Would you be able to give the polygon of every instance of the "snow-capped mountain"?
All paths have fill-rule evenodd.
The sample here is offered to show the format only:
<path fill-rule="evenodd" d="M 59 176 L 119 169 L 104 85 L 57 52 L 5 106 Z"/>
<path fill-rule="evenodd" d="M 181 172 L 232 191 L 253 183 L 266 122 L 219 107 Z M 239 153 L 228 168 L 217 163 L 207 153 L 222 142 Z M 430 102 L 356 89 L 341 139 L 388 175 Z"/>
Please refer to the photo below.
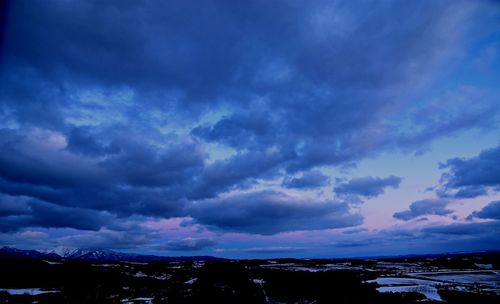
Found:
<path fill-rule="evenodd" d="M 66 259 L 87 260 L 93 260 L 97 261 L 106 260 L 108 261 L 113 260 L 126 260 L 131 256 L 128 254 L 120 253 L 105 249 L 93 248 L 87 248 L 65 247 L 60 246 L 53 249 L 45 251 L 44 253 L 49 254 L 55 254 L 61 257 Z"/>
<path fill-rule="evenodd" d="M 67 247 L 59 246 L 52 249 L 40 251 L 47 254 L 56 254 L 61 257 L 65 257 L 66 258 L 71 256 L 78 251 L 78 248 L 74 247 Z"/>
<path fill-rule="evenodd" d="M 109 250 L 103 249 L 77 249 L 67 258 L 74 259 L 92 260 L 99 261 L 106 260 L 110 261 L 111 260 L 115 261 L 122 260 L 126 260 L 129 258 L 129 254 L 120 253 Z"/>

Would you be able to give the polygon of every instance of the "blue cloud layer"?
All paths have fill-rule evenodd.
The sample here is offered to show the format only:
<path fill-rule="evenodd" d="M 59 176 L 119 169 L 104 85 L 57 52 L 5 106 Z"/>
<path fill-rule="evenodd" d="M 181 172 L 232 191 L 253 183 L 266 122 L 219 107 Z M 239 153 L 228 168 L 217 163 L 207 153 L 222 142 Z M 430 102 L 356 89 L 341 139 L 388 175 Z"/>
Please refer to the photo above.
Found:
<path fill-rule="evenodd" d="M 446 208 L 449 202 L 448 200 L 442 199 L 426 199 L 411 203 L 409 210 L 398 212 L 393 215 L 394 218 L 406 221 L 422 216 L 427 215 L 432 215 L 445 216 L 451 214 L 453 211 Z"/>
<path fill-rule="evenodd" d="M 362 224 L 362 216 L 357 213 L 350 212 L 349 207 L 346 203 L 331 201 L 311 201 L 307 199 L 294 197 L 282 192 L 268 191 L 260 191 L 210 200 L 202 203 L 194 204 L 191 208 L 191 213 L 198 223 L 217 230 L 260 234 L 267 235 L 282 232 L 302 230 L 317 230 L 348 227 Z"/>
<path fill-rule="evenodd" d="M 475 218 L 488 219 L 500 220 L 500 201 L 493 201 L 495 202 L 491 202 L 483 208 L 481 210 L 473 212 L 469 217 L 469 219 Z"/>
<path fill-rule="evenodd" d="M 138 223 L 146 219 L 193 218 L 193 222 L 215 231 L 266 235 L 299 230 L 318 230 L 356 226 L 363 222 L 362 216 L 345 197 L 373 198 L 383 194 L 386 188 L 398 188 L 402 179 L 396 176 L 355 178 L 338 183 L 334 190 L 337 201 L 300 192 L 326 187 L 333 178 L 324 167 L 342 168 L 385 152 L 421 152 L 434 140 L 464 130 L 494 127 L 500 110 L 495 92 L 467 85 L 444 82 L 445 91 L 429 99 L 418 92 L 439 78 L 442 71 L 453 66 L 457 49 L 465 50 L 477 40 L 486 41 L 498 30 L 494 16 L 483 13 L 499 11 L 489 2 L 447 1 L 421 3 L 328 1 L 300 4 L 287 1 L 214 2 L 192 3 L 184 1 L 153 2 L 113 1 L 70 2 L 66 1 L 8 1 L 1 30 L 0 81 L 0 228 L 14 240 L 30 228 L 67 228 L 76 233 L 63 239 L 70 244 L 98 244 L 127 248 L 126 231 L 132 236 L 130 246 L 147 243 L 156 236 Z M 474 197 L 498 188 L 498 147 L 470 159 L 453 159 L 444 164 L 442 196 Z M 430 209 L 415 203 L 398 217 L 406 219 L 425 214 L 447 214 L 444 204 L 433 202 Z M 182 247 L 184 242 L 170 242 L 165 246 Z"/>
<path fill-rule="evenodd" d="M 301 177 L 285 177 L 281 185 L 286 188 L 309 189 L 313 188 L 322 187 L 328 185 L 329 181 L 329 176 L 325 175 L 319 171 L 307 171 L 302 173 Z"/>
<path fill-rule="evenodd" d="M 340 182 L 335 186 L 334 191 L 338 196 L 352 195 L 356 195 L 363 196 L 367 198 L 373 198 L 378 196 L 384 193 L 385 188 L 398 188 L 402 180 L 400 177 L 394 176 L 389 176 L 385 178 L 366 176 L 368 177 L 354 178 L 346 182 Z"/>
<path fill-rule="evenodd" d="M 441 179 L 443 186 L 439 193 L 441 196 L 453 195 L 457 197 L 468 198 L 472 198 L 487 194 L 487 190 L 500 191 L 500 146 L 485 150 L 476 156 L 468 159 L 456 158 L 450 159 L 440 165 L 441 170 L 446 168 L 447 172 L 443 174 Z"/>

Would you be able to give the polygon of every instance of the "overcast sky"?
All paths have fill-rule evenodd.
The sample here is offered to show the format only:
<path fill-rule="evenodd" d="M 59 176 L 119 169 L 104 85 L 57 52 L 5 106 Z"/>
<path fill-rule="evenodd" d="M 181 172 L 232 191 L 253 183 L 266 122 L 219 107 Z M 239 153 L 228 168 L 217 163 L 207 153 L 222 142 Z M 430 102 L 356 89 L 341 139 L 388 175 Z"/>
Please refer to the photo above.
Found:
<path fill-rule="evenodd" d="M 169 255 L 209 255 L 244 258 L 279 257 L 344 257 L 500 249 L 500 2 L 493 1 L 127 1 L 18 0 L 2 2 L 0 21 L 0 245 L 47 250 L 56 246 L 107 248 L 120 251 Z"/>

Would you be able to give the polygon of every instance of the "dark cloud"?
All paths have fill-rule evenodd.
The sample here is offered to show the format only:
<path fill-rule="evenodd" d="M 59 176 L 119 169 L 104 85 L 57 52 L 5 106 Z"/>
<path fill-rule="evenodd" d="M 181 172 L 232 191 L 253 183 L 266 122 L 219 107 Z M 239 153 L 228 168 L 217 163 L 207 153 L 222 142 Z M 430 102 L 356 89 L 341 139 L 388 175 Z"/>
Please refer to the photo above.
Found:
<path fill-rule="evenodd" d="M 208 247 L 211 247 L 217 244 L 215 240 L 207 238 L 193 238 L 189 237 L 187 238 L 177 239 L 168 241 L 165 245 L 156 247 L 158 249 L 162 250 L 179 251 L 195 251 L 204 249 Z"/>
<path fill-rule="evenodd" d="M 171 187 L 175 185 L 184 185 L 188 180 L 191 181 L 193 177 L 198 175 L 203 167 L 205 155 L 200 146 L 195 143 L 189 142 L 172 143 L 163 148 L 157 147 L 136 141 L 126 141 L 121 143 L 120 147 L 122 152 L 107 158 L 99 163 L 99 166 L 112 172 L 117 175 L 122 183 L 133 186 L 146 187 Z"/>
<path fill-rule="evenodd" d="M 64 147 L 64 138 L 61 133 L 33 129 L 24 134 L 22 132 L 4 129 L 0 131 L 0 145 L 1 149 L 0 156 L 0 177 L 10 181 L 22 184 L 39 185 L 62 189 L 75 186 L 92 186 L 104 182 L 108 177 L 102 170 L 85 159 L 79 159 L 69 154 L 61 153 L 60 149 Z"/>
<path fill-rule="evenodd" d="M 453 36 L 444 34 L 458 11 L 471 8 L 448 3 L 406 6 L 395 3 L 390 5 L 370 4 L 369 13 L 360 13 L 357 5 L 338 4 L 322 1 L 307 6 L 278 2 L 271 4 L 261 1 L 242 4 L 220 4 L 208 2 L 201 5 L 188 4 L 181 1 L 142 3 L 116 1 L 103 4 L 96 0 L 82 4 L 39 1 L 31 2 L 22 1 L 11 4 L 7 13 L 8 22 L 5 31 L 5 56 L 10 64 L 31 66 L 53 78 L 64 76 L 111 85 L 124 84 L 143 87 L 163 87 L 167 90 L 178 91 L 180 96 L 206 96 L 210 98 L 225 91 L 240 97 L 244 84 L 253 92 L 282 91 L 300 80 L 317 81 L 320 85 L 354 83 L 378 86 L 386 84 L 390 80 L 400 82 L 413 78 L 416 71 L 425 71 L 436 59 L 435 48 L 447 46 Z M 364 47 L 383 43 L 388 43 L 376 52 L 366 52 Z M 395 12 L 408 17 L 396 20 L 382 17 Z M 401 77 L 397 78 L 381 74 L 380 70 L 391 71 Z M 415 64 L 411 67 L 399 65 L 411 58 Z M 427 48 L 422 46 L 421 41 L 428 41 Z M 28 17 L 34 23 L 23 23 Z M 380 27 L 395 30 L 379 31 Z M 344 19 L 334 18 L 343 14 Z M 356 68 L 346 68 L 355 64 Z"/>
<path fill-rule="evenodd" d="M 15 131 L 4 131 L 0 144 L 2 148 L 0 155 L 0 191 L 12 195 L 23 195 L 60 205 L 95 209 L 128 215 L 133 214 L 166 215 L 179 213 L 184 207 L 188 187 L 203 168 L 205 156 L 200 147 L 192 142 L 174 143 L 162 148 L 137 142 L 131 137 L 115 142 L 120 148 L 120 152 L 101 158 L 91 158 L 75 155 L 67 151 L 64 136 L 58 132 L 40 131 L 32 131 L 26 135 L 22 135 Z"/>
<path fill-rule="evenodd" d="M 409 210 L 398 212 L 393 215 L 394 218 L 406 221 L 425 215 L 432 215 L 445 216 L 451 214 L 453 211 L 446 208 L 449 202 L 448 200 L 442 199 L 424 199 L 426 200 L 415 201 L 410 205 Z"/>
<path fill-rule="evenodd" d="M 55 227 L 59 227 L 63 228 L 67 227 L 85 230 L 98 230 L 102 227 L 104 227 L 111 223 L 115 218 L 108 213 L 103 211 L 97 211 L 85 209 L 61 207 L 56 205 L 40 203 L 41 202 L 30 202 L 29 204 L 32 209 L 32 219 L 29 223 L 30 226 Z"/>
<path fill-rule="evenodd" d="M 500 185 L 500 146 L 482 151 L 478 156 L 470 158 L 456 158 L 450 159 L 440 165 L 440 169 L 445 169 L 448 171 L 442 175 L 441 180 L 443 187 L 440 192 L 442 196 L 454 196 L 462 198 L 471 198 L 486 194 L 488 189 L 496 190 Z"/>
<path fill-rule="evenodd" d="M 431 227 L 423 228 L 422 232 L 428 235 L 451 235 L 471 237 L 471 236 L 475 237 L 490 236 L 495 235 L 497 239 L 499 238 L 497 232 L 500 227 L 500 221 L 492 221 L 494 222 L 473 223 L 469 223 L 465 224 L 461 223 L 456 223 L 452 224 L 435 226 Z"/>
<path fill-rule="evenodd" d="M 338 183 L 334 190 L 337 196 L 356 195 L 363 196 L 367 198 L 373 198 L 378 196 L 384 193 L 385 188 L 391 187 L 394 188 L 398 188 L 402 180 L 400 177 L 394 176 L 390 176 L 383 178 L 367 176 L 368 177 L 355 178 L 345 182 Z"/>
<path fill-rule="evenodd" d="M 289 231 L 306 230 L 317 230 L 348 227 L 362 224 L 362 215 L 351 213 L 348 204 L 330 201 L 313 201 L 306 198 L 292 196 L 281 192 L 265 191 L 232 195 L 224 198 L 219 198 L 201 202 L 197 202 L 191 207 L 190 214 L 201 224 L 216 230 L 252 233 L 268 235 Z"/>
<path fill-rule="evenodd" d="M 92 134 L 86 134 L 85 128 L 75 128 L 69 132 L 67 136 L 67 145 L 66 149 L 76 154 L 80 154 L 88 156 L 97 156 L 109 154 L 115 154 L 119 152 L 119 149 L 116 143 L 111 144 L 107 144 L 99 143 L 96 139 Z"/>
<path fill-rule="evenodd" d="M 459 198 L 473 198 L 487 194 L 487 190 L 485 187 L 477 186 L 467 186 L 465 187 L 461 187 L 454 195 L 454 197 Z"/>
<path fill-rule="evenodd" d="M 107 212 L 88 209 L 64 207 L 34 199 L 23 197 L 14 197 L 7 195 L 0 195 L 0 231 L 14 231 L 28 227 L 43 227 L 66 228 L 73 228 L 83 230 L 97 230 L 108 225 L 112 225 L 112 223 L 116 218 Z"/>
<path fill-rule="evenodd" d="M 460 94 L 406 107 L 414 92 L 436 75 L 439 68 L 447 65 L 449 51 L 462 46 L 470 39 L 466 33 L 489 6 L 482 3 L 450 1 L 420 3 L 320 1 L 304 5 L 287 1 L 215 2 L 191 3 L 184 1 L 155 2 L 109 1 L 64 2 L 52 0 L 21 1 L 6 4 L 1 27 L 0 82 L 0 193 L 28 200 L 18 206 L 11 198 L 0 205 L 0 216 L 9 217 L 1 226 L 13 230 L 31 225 L 46 227 L 69 227 L 94 231 L 83 236 L 67 237 L 70 243 L 114 244 L 125 247 L 125 235 L 107 231 L 107 218 L 126 219 L 134 215 L 158 217 L 193 216 L 195 221 L 218 230 L 270 234 L 293 230 L 329 229 L 358 225 L 363 220 L 344 203 L 314 202 L 277 192 L 255 192 L 254 186 L 262 182 L 300 175 L 282 180 L 284 187 L 303 189 L 325 186 L 329 180 L 317 171 L 320 166 L 345 166 L 388 150 L 416 151 L 433 139 L 467 128 L 489 126 L 499 111 L 486 93 L 469 88 L 460 89 Z M 382 194 L 386 187 L 399 187 L 398 177 L 378 178 L 367 177 L 339 184 L 336 193 L 374 197 Z M 480 33 L 486 35 L 496 30 L 485 21 Z M 456 182 L 450 177 L 449 188 L 470 186 Z M 447 166 L 453 173 L 462 165 L 450 162 Z M 475 189 L 461 195 L 474 196 L 482 191 Z M 245 190 L 250 194 L 232 194 L 228 192 Z M 74 214 L 64 219 L 57 218 L 66 212 Z M 218 153 L 218 147 L 230 152 Z M 460 107 L 453 106 L 458 99 Z"/>
<path fill-rule="evenodd" d="M 193 199 L 199 199 L 213 197 L 220 193 L 242 188 L 246 188 L 253 183 L 255 179 L 260 178 L 265 179 L 279 176 L 279 167 L 281 163 L 295 156 L 294 151 L 285 150 L 278 146 L 272 146 L 263 151 L 245 152 L 239 153 L 226 159 L 217 161 L 205 167 L 204 171 L 197 178 L 196 182 L 192 186 L 189 197 Z"/>
<path fill-rule="evenodd" d="M 326 186 L 329 182 L 329 177 L 323 174 L 319 171 L 314 170 L 312 171 L 303 172 L 300 177 L 285 177 L 281 185 L 286 188 L 309 189 Z"/>
<path fill-rule="evenodd" d="M 458 223 L 435 225 L 422 228 L 393 228 L 386 230 L 382 230 L 376 233 L 368 233 L 360 235 L 353 239 L 351 235 L 331 243 L 333 247 L 344 250 L 352 248 L 351 252 L 357 255 L 376 255 L 380 256 L 380 248 L 385 248 L 384 253 L 393 255 L 400 254 L 420 254 L 439 253 L 456 251 L 457 252 L 465 250 L 469 251 L 492 250 L 498 250 L 499 246 L 500 238 L 497 232 L 500 227 L 500 221 L 488 221 L 490 222 L 472 223 Z"/>
<path fill-rule="evenodd" d="M 286 2 L 231 4 L 206 3 L 196 6 L 177 1 L 167 3 L 89 2 L 82 4 L 64 4 L 54 1 L 26 3 L 22 1 L 10 5 L 6 30 L 5 75 L 10 88 L 4 92 L 7 107 L 18 121 L 31 124 L 52 123 L 60 129 L 76 122 L 64 116 L 68 112 L 94 127 L 123 117 L 129 125 L 143 127 L 153 121 L 144 110 L 181 114 L 178 108 L 188 108 L 196 112 L 225 105 L 231 113 L 215 121 L 194 127 L 191 133 L 207 141 L 224 144 L 239 149 L 253 149 L 261 153 L 272 143 L 297 153 L 293 159 L 284 159 L 278 164 L 292 171 L 304 170 L 321 165 L 338 165 L 364 157 L 375 151 L 397 145 L 401 139 L 385 135 L 393 133 L 392 125 L 379 120 L 397 106 L 398 93 L 428 77 L 443 60 L 441 53 L 457 43 L 459 35 L 450 35 L 450 30 L 457 32 L 468 24 L 459 22 L 474 12 L 474 5 L 447 3 L 405 6 L 396 3 L 360 5 L 322 1 L 305 6 L 293 5 Z M 101 94 L 104 99 L 112 100 L 117 108 L 94 102 L 80 92 L 112 92 L 125 87 L 135 93 L 133 105 L 125 104 L 113 94 Z M 71 129 L 70 149 L 85 141 L 88 153 L 98 153 L 107 147 Z M 189 112 L 185 120 L 195 121 L 199 113 Z M 405 17 L 398 20 L 386 17 L 390 13 Z M 443 116 L 424 125 L 446 121 Z M 95 121 L 103 114 L 112 119 Z M 30 18 L 36 27 L 21 21 Z M 415 144 L 428 140 L 421 135 Z M 39 82 L 45 82 L 37 88 L 30 84 Z M 448 113 L 444 108 L 431 113 Z M 21 79 L 33 79 L 28 86 Z M 19 94 L 27 102 L 19 103 Z"/>
<path fill-rule="evenodd" d="M 26 203 L 26 198 L 22 197 L 16 197 L 3 194 L 0 194 L 0 217 L 4 217 L 14 215 L 18 215 L 28 214 L 32 211 Z"/>
<path fill-rule="evenodd" d="M 250 112 L 238 113 L 230 117 L 223 117 L 213 125 L 201 126 L 195 128 L 190 132 L 194 135 L 212 142 L 222 143 L 236 148 L 251 147 L 255 147 L 261 144 L 262 139 L 269 138 L 276 132 L 273 118 L 267 113 L 261 109 L 257 109 Z"/>
<path fill-rule="evenodd" d="M 121 249 L 136 249 L 141 247 L 148 243 L 152 240 L 152 237 L 140 230 L 136 229 L 125 231 L 117 231 L 106 229 L 100 229 L 102 230 L 88 232 L 72 235 L 62 237 L 55 239 L 55 244 L 60 246 L 82 248 L 98 248 Z"/>
<path fill-rule="evenodd" d="M 495 202 L 491 202 L 486 206 L 478 211 L 473 212 L 468 218 L 469 219 L 476 218 L 487 219 L 491 219 L 500 220 L 500 201 L 493 201 Z"/>

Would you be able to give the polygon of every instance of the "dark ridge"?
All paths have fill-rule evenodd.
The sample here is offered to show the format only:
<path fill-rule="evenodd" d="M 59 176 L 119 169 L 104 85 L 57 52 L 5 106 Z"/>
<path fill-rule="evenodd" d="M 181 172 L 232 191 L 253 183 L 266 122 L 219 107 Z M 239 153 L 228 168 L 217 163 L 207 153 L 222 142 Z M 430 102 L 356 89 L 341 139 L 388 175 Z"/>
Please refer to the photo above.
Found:
<path fill-rule="evenodd" d="M 131 254 L 117 252 L 106 249 L 78 249 L 66 256 L 61 256 L 53 252 L 47 253 L 34 250 L 24 250 L 11 247 L 2 247 L 0 250 L 0 259 L 30 259 L 37 260 L 41 259 L 52 260 L 79 260 L 88 261 L 111 262 L 121 261 L 136 262 L 184 261 L 209 261 L 226 260 L 222 258 L 210 256 L 184 256 L 176 257 L 151 255 Z"/>

